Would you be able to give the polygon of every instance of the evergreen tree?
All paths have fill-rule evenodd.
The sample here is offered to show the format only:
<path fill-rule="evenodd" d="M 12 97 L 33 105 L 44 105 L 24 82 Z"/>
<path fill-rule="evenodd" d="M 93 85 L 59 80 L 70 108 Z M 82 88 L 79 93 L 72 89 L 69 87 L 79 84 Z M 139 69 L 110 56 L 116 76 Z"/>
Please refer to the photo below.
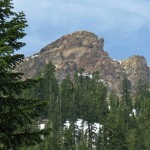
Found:
<path fill-rule="evenodd" d="M 39 98 L 43 98 L 42 97 L 48 102 L 48 106 L 46 111 L 45 109 L 44 116 L 40 119 L 47 119 L 48 121 L 46 124 L 46 128 L 51 128 L 51 132 L 50 133 L 44 140 L 44 145 L 42 144 L 44 147 L 45 145 L 45 150 L 53 150 L 58 149 L 58 137 L 61 123 L 60 120 L 60 109 L 59 88 L 58 83 L 55 76 L 55 67 L 50 61 L 41 72 L 39 76 L 41 79 L 37 86 L 31 90 L 34 91 L 34 95 L 32 92 L 31 96 Z M 29 92 L 31 92 L 30 90 Z"/>
<path fill-rule="evenodd" d="M 128 127 L 129 121 L 130 117 L 129 119 L 130 113 L 132 113 L 133 106 L 132 106 L 131 91 L 131 81 L 126 78 L 128 77 L 125 77 L 122 82 L 122 99 L 121 103 L 122 107 L 125 120 L 125 121 Z"/>
<path fill-rule="evenodd" d="M 64 147 L 67 149 L 75 149 L 76 142 L 76 127 L 75 123 L 77 119 L 76 111 L 77 109 L 75 102 L 75 89 L 74 84 L 71 80 L 70 75 L 67 75 L 65 79 L 62 81 L 61 86 L 61 117 L 62 131 L 64 127 L 64 123 L 67 121 L 69 121 L 70 125 L 68 129 L 67 129 L 63 132 L 64 138 Z"/>
<path fill-rule="evenodd" d="M 19 40 L 25 36 L 24 29 L 27 26 L 24 13 L 22 12 L 19 13 L 13 12 L 13 5 L 11 0 L 1 0 L 0 3 L 0 78 L 0 135 L 0 148 L 9 150 L 10 149 L 16 150 L 18 147 L 34 145 L 42 140 L 41 137 L 46 132 L 43 130 L 40 131 L 36 124 L 36 118 L 39 116 L 46 104 L 44 101 L 42 102 L 36 99 L 27 99 L 21 98 L 21 94 L 24 90 L 33 86 L 38 81 L 29 79 L 23 81 L 21 80 L 22 74 L 14 71 L 15 67 L 21 62 L 24 57 L 25 56 L 13 53 L 21 48 L 25 44 Z"/>
<path fill-rule="evenodd" d="M 139 149 L 148 150 L 150 146 L 150 129 L 149 125 L 150 121 L 149 122 L 150 118 L 150 93 L 149 88 L 147 84 L 144 84 L 140 82 L 138 89 L 137 95 L 135 99 L 135 106 L 137 122 L 137 141 L 136 148 Z"/>
<path fill-rule="evenodd" d="M 86 134 L 87 142 L 86 142 L 88 149 L 93 149 L 93 148 L 95 145 L 95 141 L 97 137 L 95 124 L 93 123 L 102 123 L 107 115 L 108 107 L 106 100 L 107 92 L 106 88 L 100 80 L 99 73 L 90 74 L 90 73 L 85 76 L 83 70 L 78 74 L 78 77 L 76 73 L 75 80 L 75 102 L 76 100 L 78 118 L 80 118 L 87 122 L 87 127 Z M 82 140 L 80 139 L 79 143 L 81 142 L 85 142 L 85 141 L 84 137 Z"/>
<path fill-rule="evenodd" d="M 58 148 L 58 135 L 60 128 L 61 123 L 60 122 L 60 109 L 59 94 L 59 90 L 58 83 L 56 79 L 54 74 L 55 70 L 55 66 L 51 63 L 47 64 L 49 65 L 46 65 L 43 76 L 43 81 L 45 84 L 45 92 L 44 90 L 46 101 L 47 99 L 49 103 L 48 112 L 48 122 L 47 126 L 52 129 L 50 134 L 47 138 L 46 142 L 48 145 L 46 150 L 57 150 Z"/>
<path fill-rule="evenodd" d="M 61 86 L 61 105 L 62 119 L 65 119 L 63 120 L 62 121 L 62 126 L 65 122 L 66 121 L 75 122 L 76 118 L 75 114 L 75 110 L 74 95 L 74 85 L 70 78 L 70 75 L 67 75 L 65 79 L 62 81 Z"/>

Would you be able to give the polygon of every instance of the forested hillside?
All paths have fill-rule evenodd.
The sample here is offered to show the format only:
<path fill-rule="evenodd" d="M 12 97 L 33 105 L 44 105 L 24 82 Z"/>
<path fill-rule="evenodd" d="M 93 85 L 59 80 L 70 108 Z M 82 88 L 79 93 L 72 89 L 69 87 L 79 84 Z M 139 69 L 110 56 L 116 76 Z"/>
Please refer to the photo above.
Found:
<path fill-rule="evenodd" d="M 100 77 L 98 72 L 94 72 L 93 74 L 86 74 L 83 69 L 81 69 L 75 73 L 73 78 L 68 74 L 62 82 L 58 84 L 54 74 L 55 67 L 52 63 L 48 63 L 45 68 L 38 76 L 43 78 L 38 85 L 30 91 L 26 91 L 25 95 L 28 97 L 30 94 L 30 98 L 34 98 L 43 99 L 47 100 L 49 104 L 47 109 L 43 113 L 40 119 L 40 123 L 44 123 L 46 124 L 45 128 L 50 127 L 52 130 L 48 137 L 43 137 L 43 143 L 34 147 L 37 150 L 93 150 L 136 150 L 148 150 L 150 146 L 150 129 L 149 125 L 150 117 L 150 93 L 147 86 L 139 83 L 139 88 L 134 99 L 131 96 L 131 82 L 126 78 L 123 79 L 122 84 L 122 96 L 118 98 L 112 90 L 111 94 L 108 94 L 107 89 L 104 84 Z M 80 119 L 80 125 L 78 124 Z M 100 125 L 98 127 L 96 123 Z"/>

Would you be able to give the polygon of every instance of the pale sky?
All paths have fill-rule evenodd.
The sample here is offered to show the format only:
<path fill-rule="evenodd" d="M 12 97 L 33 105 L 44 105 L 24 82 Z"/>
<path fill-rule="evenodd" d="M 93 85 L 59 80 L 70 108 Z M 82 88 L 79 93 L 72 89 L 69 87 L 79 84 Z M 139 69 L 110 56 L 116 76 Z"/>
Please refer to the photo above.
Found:
<path fill-rule="evenodd" d="M 29 27 L 26 28 L 27 35 L 24 39 L 27 45 L 21 49 L 20 53 L 23 53 L 27 56 L 29 56 L 40 51 L 43 47 L 49 44 L 62 36 L 76 31 L 83 30 L 89 31 L 94 33 L 100 37 L 103 37 L 105 41 L 104 49 L 106 50 L 113 59 L 121 60 L 133 55 L 141 55 L 145 57 L 150 65 L 150 4 L 150 0 L 13 0 L 15 11 L 24 11 Z"/>

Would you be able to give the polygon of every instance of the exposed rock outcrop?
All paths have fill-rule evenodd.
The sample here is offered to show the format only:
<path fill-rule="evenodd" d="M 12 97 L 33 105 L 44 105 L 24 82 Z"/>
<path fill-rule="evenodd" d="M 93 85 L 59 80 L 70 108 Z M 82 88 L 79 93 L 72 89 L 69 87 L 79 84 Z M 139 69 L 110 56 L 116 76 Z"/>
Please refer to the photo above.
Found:
<path fill-rule="evenodd" d="M 74 32 L 74 33 L 63 36 L 59 39 L 43 48 L 40 52 L 30 57 L 26 58 L 19 68 L 19 71 L 25 73 L 24 78 L 30 78 L 36 76 L 44 67 L 51 60 L 56 67 L 56 76 L 58 80 L 62 80 L 68 73 L 72 74 L 73 73 L 80 68 L 84 68 L 85 72 L 90 72 L 99 71 L 101 77 L 109 88 L 114 89 L 118 91 L 121 87 L 121 82 L 126 73 L 131 82 L 134 90 L 140 78 L 145 82 L 150 82 L 150 70 L 148 66 L 144 57 L 136 56 L 130 57 L 129 59 L 122 61 L 116 61 L 110 58 L 107 52 L 103 50 L 104 44 L 104 39 L 97 36 L 93 33 L 85 31 Z"/>
<path fill-rule="evenodd" d="M 132 84 L 132 88 L 135 90 L 139 81 L 141 82 L 150 83 L 150 69 L 147 65 L 147 63 L 146 59 L 142 56 L 134 56 L 130 57 L 126 60 L 122 61 L 121 65 L 125 70 L 126 74 L 128 78 L 131 82 Z"/>

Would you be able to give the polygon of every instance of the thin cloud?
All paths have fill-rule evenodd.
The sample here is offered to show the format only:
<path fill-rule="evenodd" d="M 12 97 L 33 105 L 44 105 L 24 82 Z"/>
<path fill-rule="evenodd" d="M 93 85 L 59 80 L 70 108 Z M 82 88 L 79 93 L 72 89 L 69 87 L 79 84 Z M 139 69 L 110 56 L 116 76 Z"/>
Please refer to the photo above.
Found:
<path fill-rule="evenodd" d="M 150 8 L 150 1 L 144 0 L 104 0 L 106 1 L 100 0 L 40 0 L 24 0 L 14 0 L 15 10 L 20 11 L 24 11 L 26 15 L 28 22 L 29 26 L 27 29 L 27 34 L 30 38 L 28 39 L 36 38 L 36 44 L 39 41 L 40 44 L 33 45 L 26 37 L 27 45 L 33 49 L 33 53 L 35 53 L 35 50 L 40 49 L 45 45 L 65 34 L 79 30 L 88 30 L 97 34 L 100 36 L 104 36 L 107 42 L 105 45 L 109 44 L 108 48 L 113 49 L 110 52 L 116 48 L 121 48 L 114 44 L 116 43 L 108 40 L 111 39 L 115 39 L 117 42 L 122 40 L 123 44 L 131 38 L 131 36 L 137 36 L 137 32 L 141 34 L 138 34 L 140 41 L 137 41 L 137 43 L 142 42 L 140 43 L 147 44 L 140 37 L 144 34 L 149 31 L 150 27 L 150 14 L 149 16 Z M 129 46 L 134 47 L 133 43 L 135 43 L 134 38 L 132 43 L 128 43 Z M 128 49 L 129 47 L 122 45 Z M 142 30 L 144 32 L 139 32 Z M 148 47 L 145 49 L 148 50 Z M 135 52 L 136 50 L 132 51 Z"/>
<path fill-rule="evenodd" d="M 132 31 L 136 31 L 140 28 L 145 25 L 148 26 L 150 25 L 150 17 L 148 12 L 150 12 L 150 7 L 148 7 L 147 3 L 149 3 L 150 4 L 149 2 L 133 0 L 128 0 L 124 1 L 118 0 L 107 0 L 103 1 L 93 0 L 87 0 L 75 1 L 73 0 L 70 2 L 66 0 L 50 0 L 52 1 L 46 0 L 38 0 L 38 4 L 36 0 L 28 1 L 30 0 L 14 0 L 16 7 L 20 9 L 22 8 L 26 12 L 28 21 L 31 25 L 36 24 L 37 28 L 44 24 L 44 23 L 41 22 L 45 22 L 45 24 L 50 24 L 54 26 L 56 26 L 62 24 L 68 24 L 78 23 L 82 26 L 84 24 L 83 21 L 88 20 L 96 24 L 103 30 L 107 31 L 108 30 L 113 30 L 119 27 L 120 29 L 124 30 L 126 29 Z M 33 7 L 28 7 L 31 6 Z"/>

